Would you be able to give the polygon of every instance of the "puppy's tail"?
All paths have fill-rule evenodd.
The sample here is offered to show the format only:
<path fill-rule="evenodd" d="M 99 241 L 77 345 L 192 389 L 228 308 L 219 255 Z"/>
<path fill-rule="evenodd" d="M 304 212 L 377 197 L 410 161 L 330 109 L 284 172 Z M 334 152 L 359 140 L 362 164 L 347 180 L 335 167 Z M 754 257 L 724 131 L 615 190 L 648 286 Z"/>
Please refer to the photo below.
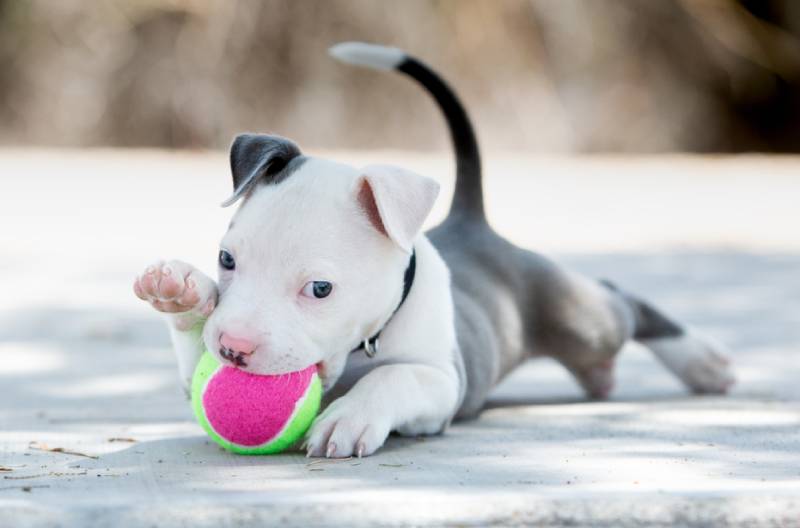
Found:
<path fill-rule="evenodd" d="M 356 42 L 345 42 L 331 47 L 329 51 L 334 58 L 347 63 L 382 70 L 394 70 L 404 73 L 421 84 L 435 100 L 443 113 L 448 124 L 455 152 L 457 176 L 454 195 L 450 211 L 450 217 L 461 217 L 482 221 L 484 217 L 484 210 L 481 179 L 481 164 L 478 146 L 471 122 L 463 106 L 455 94 L 442 78 L 420 61 L 408 55 L 400 49 Z"/>

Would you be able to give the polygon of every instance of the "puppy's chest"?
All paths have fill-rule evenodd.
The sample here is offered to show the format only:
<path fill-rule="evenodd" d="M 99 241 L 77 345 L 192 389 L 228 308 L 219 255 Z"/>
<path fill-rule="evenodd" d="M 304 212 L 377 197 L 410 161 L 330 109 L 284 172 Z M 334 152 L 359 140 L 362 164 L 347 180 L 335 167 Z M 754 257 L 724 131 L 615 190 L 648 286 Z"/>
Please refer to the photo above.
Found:
<path fill-rule="evenodd" d="M 326 400 L 332 400 L 344 394 L 348 391 L 363 377 L 376 368 L 382 365 L 390 364 L 390 362 L 377 357 L 369 358 L 362 349 L 361 351 L 352 352 L 348 358 L 344 369 L 334 385 L 325 395 Z"/>

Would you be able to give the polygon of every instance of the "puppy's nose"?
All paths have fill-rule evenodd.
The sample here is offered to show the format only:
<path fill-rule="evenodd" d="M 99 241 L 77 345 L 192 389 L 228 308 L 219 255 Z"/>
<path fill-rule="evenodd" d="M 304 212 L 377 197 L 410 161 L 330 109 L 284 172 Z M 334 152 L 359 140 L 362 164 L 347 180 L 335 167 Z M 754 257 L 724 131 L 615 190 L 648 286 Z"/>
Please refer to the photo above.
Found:
<path fill-rule="evenodd" d="M 257 344 L 247 339 L 231 336 L 222 332 L 220 336 L 220 344 L 225 348 L 236 353 L 248 355 L 252 354 L 257 349 Z"/>

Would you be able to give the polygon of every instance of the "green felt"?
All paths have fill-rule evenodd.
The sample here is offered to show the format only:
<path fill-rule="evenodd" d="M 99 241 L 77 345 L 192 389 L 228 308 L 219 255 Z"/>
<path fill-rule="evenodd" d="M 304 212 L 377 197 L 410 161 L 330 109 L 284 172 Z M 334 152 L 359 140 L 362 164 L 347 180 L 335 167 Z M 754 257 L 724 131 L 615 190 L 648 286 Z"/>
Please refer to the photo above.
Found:
<path fill-rule="evenodd" d="M 221 364 L 210 353 L 204 352 L 194 372 L 191 390 L 192 407 L 197 420 L 213 441 L 227 450 L 237 454 L 246 455 L 263 455 L 280 453 L 293 445 L 301 439 L 310 426 L 317 414 L 320 406 L 322 394 L 322 387 L 321 382 L 317 374 L 313 375 L 311 382 L 301 402 L 280 435 L 265 443 L 257 446 L 245 446 L 231 442 L 223 438 L 216 432 L 208 421 L 202 404 L 205 387 L 216 371 L 221 368 Z"/>

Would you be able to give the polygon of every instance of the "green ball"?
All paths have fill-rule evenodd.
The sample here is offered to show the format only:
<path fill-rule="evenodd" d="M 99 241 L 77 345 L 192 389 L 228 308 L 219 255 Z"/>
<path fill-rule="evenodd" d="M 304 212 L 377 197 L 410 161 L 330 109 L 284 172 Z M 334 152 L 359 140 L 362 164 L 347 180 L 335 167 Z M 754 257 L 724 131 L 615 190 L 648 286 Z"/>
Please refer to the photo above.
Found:
<path fill-rule="evenodd" d="M 275 454 L 283 451 L 297 443 L 307 431 L 319 410 L 322 394 L 322 385 L 314 365 L 300 371 L 277 375 L 255 375 L 230 366 L 223 365 L 213 356 L 205 351 L 195 370 L 192 382 L 192 406 L 198 422 L 215 442 L 227 450 L 238 454 L 251 455 Z"/>

